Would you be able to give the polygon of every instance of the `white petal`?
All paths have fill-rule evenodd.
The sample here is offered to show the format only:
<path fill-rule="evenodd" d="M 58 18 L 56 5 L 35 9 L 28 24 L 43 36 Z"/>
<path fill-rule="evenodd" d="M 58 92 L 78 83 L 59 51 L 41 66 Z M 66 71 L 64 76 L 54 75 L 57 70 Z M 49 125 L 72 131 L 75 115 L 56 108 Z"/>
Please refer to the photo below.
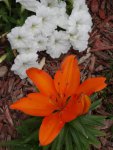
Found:
<path fill-rule="evenodd" d="M 88 11 L 88 7 L 87 6 L 85 0 L 74 0 L 73 7 L 78 11 L 83 10 Z"/>
<path fill-rule="evenodd" d="M 29 44 L 27 43 L 31 43 L 31 45 L 34 40 L 33 34 L 30 32 L 26 32 L 26 28 L 22 27 L 16 27 L 14 28 L 13 28 L 9 34 L 7 36 L 10 43 L 12 47 L 12 49 L 18 49 L 27 48 L 25 47 Z"/>
<path fill-rule="evenodd" d="M 79 32 L 75 34 L 71 34 L 70 37 L 70 41 L 72 45 L 75 50 L 83 51 L 87 48 L 89 36 L 87 32 Z"/>
<path fill-rule="evenodd" d="M 34 15 L 29 17 L 28 17 L 25 22 L 24 27 L 25 27 L 27 31 L 32 32 L 34 36 L 37 34 L 41 33 L 41 25 L 42 21 L 40 17 L 39 19 L 38 17 Z"/>
<path fill-rule="evenodd" d="M 73 32 L 78 31 L 76 30 L 81 30 L 82 29 L 81 26 L 86 25 L 90 27 L 86 29 L 88 29 L 87 33 L 88 32 L 92 31 L 91 30 L 92 22 L 91 17 L 89 13 L 85 11 L 76 11 L 75 8 L 69 18 L 69 23 L 68 21 L 69 25 L 68 28 L 68 32 L 72 33 Z"/>
<path fill-rule="evenodd" d="M 57 16 L 56 12 L 52 9 L 48 8 L 50 7 L 40 6 L 36 13 L 37 17 L 40 18 L 41 18 L 42 22 L 41 26 L 42 30 L 42 34 L 44 34 L 46 36 L 50 35 L 56 28 L 57 26 Z"/>
<path fill-rule="evenodd" d="M 34 53 L 31 53 L 27 54 L 22 54 L 18 55 L 14 61 L 14 65 L 12 66 L 11 70 L 14 71 L 15 74 L 19 75 L 21 79 L 23 79 L 27 77 L 26 72 L 27 69 L 33 67 L 38 67 L 39 64 L 36 62 L 38 58 L 38 55 Z"/>
<path fill-rule="evenodd" d="M 40 3 L 36 0 L 16 0 L 16 2 L 18 2 L 25 7 L 25 9 L 35 12 L 36 12 L 36 11 L 40 5 Z"/>
<path fill-rule="evenodd" d="M 47 49 L 47 53 L 51 55 L 50 56 L 54 58 L 58 58 L 61 54 L 67 53 L 70 48 L 71 45 L 70 44 L 68 34 L 64 31 L 58 31 L 60 32 L 56 31 L 49 37 Z"/>
<path fill-rule="evenodd" d="M 35 40 L 37 43 L 37 49 L 38 51 L 42 51 L 46 50 L 48 39 L 47 37 L 41 34 L 39 34 L 35 36 Z"/>
<path fill-rule="evenodd" d="M 41 4 L 47 6 L 51 8 L 57 7 L 58 5 L 58 0 L 41 0 Z"/>

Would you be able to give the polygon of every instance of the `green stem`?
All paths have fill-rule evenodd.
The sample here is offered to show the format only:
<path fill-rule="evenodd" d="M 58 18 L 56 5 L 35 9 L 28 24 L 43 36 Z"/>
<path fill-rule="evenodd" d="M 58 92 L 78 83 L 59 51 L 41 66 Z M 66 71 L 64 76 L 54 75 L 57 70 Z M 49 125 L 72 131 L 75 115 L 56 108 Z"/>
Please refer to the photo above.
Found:
<path fill-rule="evenodd" d="M 26 9 L 22 6 L 21 5 L 21 9 L 20 13 L 22 14 L 25 10 Z"/>
<path fill-rule="evenodd" d="M 10 0 L 4 0 L 4 2 L 6 5 L 8 9 L 10 14 L 11 14 L 11 7 L 9 1 Z"/>

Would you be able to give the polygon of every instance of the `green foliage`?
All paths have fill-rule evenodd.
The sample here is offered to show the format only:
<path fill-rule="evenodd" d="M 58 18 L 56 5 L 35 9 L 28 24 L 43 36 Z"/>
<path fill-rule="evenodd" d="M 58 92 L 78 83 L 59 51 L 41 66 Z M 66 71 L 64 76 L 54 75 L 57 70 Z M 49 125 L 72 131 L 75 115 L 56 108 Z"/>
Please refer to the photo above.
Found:
<path fill-rule="evenodd" d="M 0 35 L 4 33 L 9 32 L 13 27 L 22 25 L 27 17 L 31 15 L 32 13 L 26 10 L 22 10 L 22 8 L 20 4 L 16 3 L 16 1 L 14 0 L 4 0 L 6 1 L 1 1 L 0 4 Z"/>
<path fill-rule="evenodd" d="M 112 114 L 113 110 L 113 104 L 112 103 L 108 103 L 106 106 L 106 110 L 107 112 Z"/>
<path fill-rule="evenodd" d="M 98 147 L 99 143 L 100 144 L 96 137 L 102 136 L 106 135 L 101 131 L 100 131 L 95 127 L 102 125 L 105 118 L 101 116 L 87 115 L 83 116 L 81 116 L 76 119 L 69 124 L 71 124 L 73 128 L 71 133 L 73 133 L 73 139 L 75 136 L 75 139 L 79 139 L 74 142 L 76 143 L 75 144 L 77 148 L 75 149 L 80 150 L 82 150 L 85 146 L 86 148 L 86 150 L 88 150 L 90 145 L 92 145 L 96 147 Z M 77 143 L 75 142 L 77 141 Z"/>
<path fill-rule="evenodd" d="M 58 0 L 59 2 L 62 1 L 66 2 L 67 15 L 68 13 L 70 15 L 72 11 L 73 7 L 73 4 L 74 0 Z"/>
<path fill-rule="evenodd" d="M 2 142 L 1 141 L 0 146 L 5 146 L 10 148 L 10 150 L 19 150 L 19 149 L 23 150 L 27 149 L 28 150 L 84 150 L 90 150 L 90 145 L 92 145 L 96 147 L 98 147 L 100 143 L 97 138 L 97 137 L 106 135 L 103 132 L 98 130 L 97 127 L 103 125 L 103 120 L 104 122 L 105 117 L 92 115 L 83 115 L 74 120 L 69 123 L 67 123 L 58 136 L 53 142 L 53 143 L 47 146 L 43 147 L 39 146 L 38 141 L 38 133 L 37 128 L 38 130 L 43 119 L 39 118 L 40 119 L 35 118 L 31 118 L 24 121 L 21 126 L 17 127 L 17 131 L 19 135 L 19 136 L 18 140 L 15 140 L 7 142 Z"/>
<path fill-rule="evenodd" d="M 70 15 L 72 11 L 73 7 L 73 0 L 62 0 L 65 1 L 67 5 L 66 4 L 67 14 L 69 14 Z"/>
<path fill-rule="evenodd" d="M 100 105 L 102 100 L 100 100 L 102 99 L 98 100 L 92 103 L 91 108 L 90 106 L 90 110 L 94 110 L 95 109 Z"/>
<path fill-rule="evenodd" d="M 101 104 L 102 99 L 97 100 L 98 98 L 98 94 L 96 92 L 95 95 L 94 93 L 92 97 L 91 95 L 91 99 L 92 103 L 90 109 L 91 110 L 93 110 L 99 107 Z"/>
<path fill-rule="evenodd" d="M 7 53 L 7 55 L 6 59 L 8 62 L 12 62 L 14 59 L 14 55 L 12 50 L 8 47 L 6 47 L 5 50 Z"/>
<path fill-rule="evenodd" d="M 15 129 L 17 129 L 18 137 L 18 139 L 16 140 L 14 140 L 6 142 L 2 142 L 0 143 L 0 147 L 4 146 L 9 148 L 11 150 L 21 150 L 19 149 L 24 150 L 40 150 L 40 147 L 38 143 L 38 129 L 41 123 L 41 118 L 38 118 L 38 119 L 34 117 L 35 118 L 31 118 L 26 120 L 21 123 L 21 126 L 19 126 Z"/>
<path fill-rule="evenodd" d="M 0 63 L 1 63 L 5 60 L 9 61 L 7 62 L 12 62 L 14 60 L 14 56 L 13 52 L 10 48 L 6 46 L 5 51 L 7 52 L 1 56 L 0 57 Z"/>
<path fill-rule="evenodd" d="M 7 54 L 5 54 L 1 56 L 0 59 L 0 63 L 1 63 L 7 58 Z"/>

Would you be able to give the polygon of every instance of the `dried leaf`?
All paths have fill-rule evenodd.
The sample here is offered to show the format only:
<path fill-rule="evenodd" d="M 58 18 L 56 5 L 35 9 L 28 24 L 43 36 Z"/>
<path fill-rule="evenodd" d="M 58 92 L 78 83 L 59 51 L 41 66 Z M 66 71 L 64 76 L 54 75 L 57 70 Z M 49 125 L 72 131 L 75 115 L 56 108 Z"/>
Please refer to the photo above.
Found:
<path fill-rule="evenodd" d="M 97 13 L 99 9 L 99 7 L 98 0 L 92 0 L 91 3 L 91 9 L 93 13 Z"/>
<path fill-rule="evenodd" d="M 13 128 L 14 126 L 14 124 L 9 111 L 8 107 L 6 107 L 5 114 L 6 117 L 9 123 Z"/>
<path fill-rule="evenodd" d="M 4 77 L 6 74 L 8 70 L 9 69 L 5 66 L 1 66 L 0 69 L 0 77 Z"/>
<path fill-rule="evenodd" d="M 99 9 L 99 15 L 101 19 L 105 19 L 106 18 L 105 11 L 103 9 Z"/>
<path fill-rule="evenodd" d="M 79 64 L 81 64 L 85 62 L 91 55 L 91 53 L 87 53 L 87 54 L 79 59 Z"/>
<path fill-rule="evenodd" d="M 40 62 L 38 68 L 41 69 L 44 67 L 46 58 L 44 57 L 43 57 Z"/>

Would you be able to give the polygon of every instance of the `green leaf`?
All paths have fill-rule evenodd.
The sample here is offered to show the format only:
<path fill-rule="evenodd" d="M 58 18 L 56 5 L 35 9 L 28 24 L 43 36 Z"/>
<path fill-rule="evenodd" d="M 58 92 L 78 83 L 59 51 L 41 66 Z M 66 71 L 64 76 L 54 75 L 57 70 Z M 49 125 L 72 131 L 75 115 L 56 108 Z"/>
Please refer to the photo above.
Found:
<path fill-rule="evenodd" d="M 105 136 L 106 135 L 105 132 L 99 130 L 93 127 L 88 127 L 88 125 L 86 129 L 89 131 L 88 132 L 90 133 L 94 136 L 96 137 L 101 136 Z M 89 129 L 87 129 L 87 128 L 88 128 Z M 86 132 L 87 132 L 87 131 L 86 130 Z"/>
<path fill-rule="evenodd" d="M 77 132 L 79 131 L 72 129 L 74 128 L 70 128 L 70 131 L 74 142 L 76 146 L 76 149 L 79 150 L 83 150 L 83 146 L 81 142 L 79 140 Z"/>
<path fill-rule="evenodd" d="M 38 141 L 37 140 L 38 131 L 36 131 L 33 133 L 24 140 L 23 142 L 26 143 L 30 142 L 32 140 L 36 141 L 34 140 Z"/>
<path fill-rule="evenodd" d="M 66 5 L 67 3 L 66 7 L 67 13 L 68 14 L 70 15 L 72 11 L 73 7 L 73 0 L 66 0 Z"/>
<path fill-rule="evenodd" d="M 105 119 L 106 118 L 102 116 L 90 115 L 84 115 L 77 118 L 78 119 L 79 119 L 82 125 L 96 126 L 103 126 L 104 124 L 103 123 Z"/>
<path fill-rule="evenodd" d="M 4 49 L 6 50 L 7 54 L 7 55 L 6 59 L 10 62 L 12 62 L 14 60 L 14 56 L 13 51 L 9 48 Z"/>
<path fill-rule="evenodd" d="M 49 150 L 49 149 L 51 145 L 47 145 L 47 146 L 42 147 L 42 150 Z"/>
<path fill-rule="evenodd" d="M 91 108 L 90 106 L 90 110 L 93 110 L 97 108 L 101 103 L 102 99 L 98 100 L 92 103 Z"/>
<path fill-rule="evenodd" d="M 33 117 L 31 118 L 30 118 L 26 120 L 24 120 L 21 124 L 21 126 L 19 126 L 16 128 L 19 134 L 23 135 L 21 136 L 28 137 L 26 136 L 31 135 L 31 133 L 37 130 L 41 123 L 41 118 Z M 38 133 L 37 134 L 38 136 Z"/>
<path fill-rule="evenodd" d="M 58 141 L 58 138 L 56 138 L 53 142 L 51 148 L 51 150 L 56 150 L 57 145 Z"/>
<path fill-rule="evenodd" d="M 96 100 L 97 98 L 98 100 L 98 95 L 99 94 L 95 93 L 91 96 L 91 100 L 92 102 Z"/>
<path fill-rule="evenodd" d="M 72 139 L 69 128 L 67 125 L 66 130 L 65 143 L 65 150 L 73 150 L 73 146 Z"/>
<path fill-rule="evenodd" d="M 62 150 L 64 148 L 62 148 L 64 143 L 65 131 L 65 126 L 60 133 L 58 137 L 58 141 L 57 145 L 56 150 Z"/>
<path fill-rule="evenodd" d="M 71 125 L 78 131 L 82 134 L 87 138 L 88 138 L 88 137 L 85 131 L 83 126 L 80 122 L 79 119 L 75 119 L 74 121 L 70 122 L 70 126 Z"/>
<path fill-rule="evenodd" d="M 6 5 L 9 11 L 11 11 L 11 7 L 9 1 L 10 0 L 4 0 L 4 2 Z"/>
<path fill-rule="evenodd" d="M 0 63 L 1 63 L 6 59 L 7 55 L 8 54 L 5 54 L 1 56 L 0 59 Z"/>
<path fill-rule="evenodd" d="M 2 147 L 8 147 L 12 148 L 12 149 L 16 147 L 17 149 L 17 147 L 22 149 L 23 147 L 23 149 L 28 148 L 30 148 L 26 146 L 28 145 L 24 144 L 23 144 L 22 140 L 14 140 L 12 141 L 0 142 L 0 147 L 4 146 Z"/>
<path fill-rule="evenodd" d="M 98 146 L 102 143 L 100 143 L 98 139 L 97 141 L 97 138 L 92 134 L 91 133 L 88 129 L 87 127 L 86 130 L 88 136 L 88 140 L 89 144 L 91 144 L 97 148 L 98 148 Z"/>

